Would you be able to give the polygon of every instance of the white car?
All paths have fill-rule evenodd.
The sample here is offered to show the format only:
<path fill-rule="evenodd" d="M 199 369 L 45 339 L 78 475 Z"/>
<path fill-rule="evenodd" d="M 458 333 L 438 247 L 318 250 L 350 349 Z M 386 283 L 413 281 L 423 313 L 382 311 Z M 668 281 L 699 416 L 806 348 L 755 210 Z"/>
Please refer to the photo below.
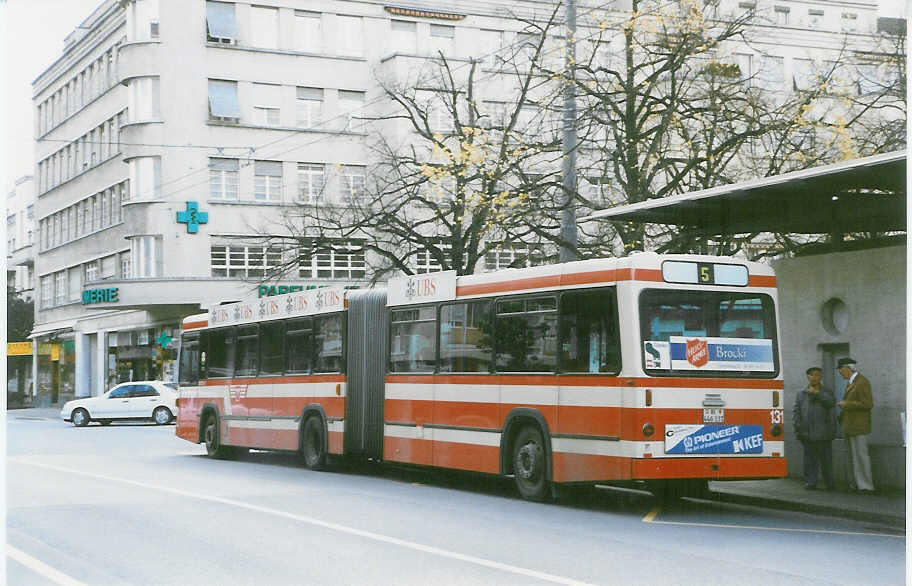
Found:
<path fill-rule="evenodd" d="M 161 381 L 134 381 L 118 384 L 102 396 L 72 400 L 65 403 L 61 410 L 61 418 L 65 421 L 71 421 L 75 426 L 82 427 L 87 425 L 92 421 L 96 421 L 103 425 L 108 425 L 114 420 L 150 420 L 159 425 L 170 423 L 177 413 L 176 400 L 178 396 L 175 383 L 165 383 Z"/>

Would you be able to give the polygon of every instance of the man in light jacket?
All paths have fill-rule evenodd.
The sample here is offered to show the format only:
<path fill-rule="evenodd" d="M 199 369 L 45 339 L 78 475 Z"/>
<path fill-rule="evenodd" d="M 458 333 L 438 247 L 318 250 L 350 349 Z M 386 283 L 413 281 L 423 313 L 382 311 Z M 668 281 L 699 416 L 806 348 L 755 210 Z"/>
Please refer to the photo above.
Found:
<path fill-rule="evenodd" d="M 822 371 L 819 367 L 812 367 L 806 370 L 808 386 L 797 395 L 793 411 L 793 422 L 796 434 L 803 446 L 803 474 L 805 482 L 805 489 L 812 490 L 817 489 L 818 473 L 821 471 L 826 490 L 830 490 L 834 487 L 832 457 L 832 441 L 836 436 L 835 399 L 833 391 L 821 385 Z"/>
<path fill-rule="evenodd" d="M 861 493 L 874 493 L 867 439 L 867 435 L 871 432 L 871 411 L 873 404 L 871 385 L 867 378 L 856 371 L 856 361 L 851 358 L 841 358 L 837 364 L 838 373 L 849 382 L 843 394 L 843 399 L 838 404 L 841 409 L 840 420 L 849 448 L 851 471 L 849 478 L 851 488 Z"/>

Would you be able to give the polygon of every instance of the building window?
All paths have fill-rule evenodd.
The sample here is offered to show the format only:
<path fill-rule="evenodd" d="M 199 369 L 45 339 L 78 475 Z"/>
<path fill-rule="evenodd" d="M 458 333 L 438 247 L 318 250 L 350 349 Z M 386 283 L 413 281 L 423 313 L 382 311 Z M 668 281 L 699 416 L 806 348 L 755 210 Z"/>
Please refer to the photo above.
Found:
<path fill-rule="evenodd" d="M 82 284 L 82 272 L 81 267 L 75 267 L 68 270 L 68 301 L 73 302 L 78 302 L 80 299 Z"/>
<path fill-rule="evenodd" d="M 299 51 L 319 53 L 322 51 L 322 22 L 320 13 L 295 10 L 295 49 Z"/>
<path fill-rule="evenodd" d="M 749 54 L 742 54 L 740 53 L 736 55 L 740 73 L 740 80 L 748 86 L 753 85 L 754 68 L 753 59 L 753 55 Z"/>
<path fill-rule="evenodd" d="M 841 14 L 842 30 L 848 32 L 854 32 L 858 30 L 857 26 L 857 14 L 845 12 Z"/>
<path fill-rule="evenodd" d="M 158 0 L 137 0 L 131 3 L 127 14 L 128 22 L 128 29 L 131 41 L 140 41 L 153 39 L 158 37 L 159 8 L 159 4 Z M 100 67 L 97 77 L 101 77 Z"/>
<path fill-rule="evenodd" d="M 815 29 L 819 29 L 823 27 L 824 11 L 819 9 L 808 9 L 808 23 L 809 27 Z"/>
<path fill-rule="evenodd" d="M 339 100 L 339 106 L 343 116 L 343 130 L 354 132 L 364 132 L 364 127 L 363 112 L 365 101 L 365 92 L 339 90 L 338 94 Z"/>
<path fill-rule="evenodd" d="M 411 21 L 391 20 L 391 31 L 390 40 L 392 53 L 396 53 L 409 55 L 413 55 L 417 53 L 417 24 Z"/>
<path fill-rule="evenodd" d="M 793 89 L 797 91 L 810 90 L 813 78 L 813 61 L 808 59 L 804 59 L 792 58 L 792 73 Z"/>
<path fill-rule="evenodd" d="M 319 88 L 303 87 L 296 87 L 296 126 L 303 128 L 314 128 L 320 125 L 322 118 L 323 96 L 323 89 Z"/>
<path fill-rule="evenodd" d="M 51 307 L 53 299 L 52 292 L 53 284 L 51 275 L 40 277 L 40 284 L 41 306 L 45 308 Z"/>
<path fill-rule="evenodd" d="M 120 253 L 120 277 L 123 279 L 128 279 L 132 277 L 131 270 L 131 257 L 130 253 Z"/>
<path fill-rule="evenodd" d="M 251 45 L 255 47 L 273 49 L 278 49 L 277 39 L 278 35 L 278 10 L 273 8 L 253 6 L 250 8 L 251 22 Z"/>
<path fill-rule="evenodd" d="M 775 6 L 774 10 L 775 12 L 775 19 L 777 26 L 788 26 L 789 24 L 790 8 L 783 6 Z"/>
<path fill-rule="evenodd" d="M 281 92 L 281 85 L 253 83 L 253 90 L 254 123 L 267 126 L 278 126 L 280 122 Z"/>
<path fill-rule="evenodd" d="M 255 168 L 254 199 L 264 201 L 282 201 L 282 163 L 277 161 L 255 161 Z"/>
<path fill-rule="evenodd" d="M 757 73 L 758 85 L 763 88 L 770 91 L 780 91 L 785 80 L 784 73 L 784 58 L 773 56 L 762 56 L 759 65 L 759 69 Z"/>
<path fill-rule="evenodd" d="M 248 246 L 224 246 L 214 246 L 210 247 L 211 269 L 212 277 L 255 278 L 260 278 L 271 275 L 282 265 L 282 250 L 276 247 Z"/>
<path fill-rule="evenodd" d="M 227 44 L 235 44 L 237 37 L 237 26 L 235 16 L 235 8 L 233 3 L 207 1 L 207 41 L 211 42 Z"/>
<path fill-rule="evenodd" d="M 234 200 L 238 199 L 239 169 L 239 161 L 234 159 L 209 158 L 209 165 L 210 187 L 210 197 L 217 199 L 229 199 Z"/>
<path fill-rule="evenodd" d="M 159 77 L 155 76 L 134 78 L 129 81 L 128 106 L 128 116 L 131 121 L 156 120 L 160 117 L 160 98 Z"/>
<path fill-rule="evenodd" d="M 420 274 L 443 271 L 443 265 L 438 257 L 428 248 L 422 248 L 415 253 L 414 272 Z M 443 254 L 448 264 L 451 264 L 451 246 L 447 244 L 439 243 L 435 248 Z"/>
<path fill-rule="evenodd" d="M 67 300 L 68 291 L 67 280 L 67 271 L 60 271 L 55 274 L 55 305 L 63 305 Z"/>
<path fill-rule="evenodd" d="M 524 243 L 505 243 L 498 243 L 494 249 L 488 251 L 485 256 L 485 271 L 493 271 L 511 268 L 520 268 L 543 265 L 549 260 L 542 246 Z"/>
<path fill-rule="evenodd" d="M 504 47 L 504 31 L 498 30 L 480 30 L 481 40 L 479 47 L 479 52 L 476 53 L 483 61 L 484 66 L 489 68 L 496 69 L 500 67 L 503 63 L 503 56 L 501 53 Z"/>
<path fill-rule="evenodd" d="M 351 56 L 361 56 L 363 53 L 363 39 L 362 20 L 360 17 L 344 16 L 338 15 L 336 19 L 337 29 L 338 51 L 340 55 Z"/>
<path fill-rule="evenodd" d="M 436 56 L 441 53 L 445 56 L 450 56 L 453 52 L 455 33 L 455 26 L 442 25 L 430 24 L 430 37 L 432 54 Z"/>
<path fill-rule="evenodd" d="M 94 261 L 90 261 L 84 265 L 85 271 L 85 278 L 84 280 L 86 283 L 97 280 L 98 276 L 98 260 Z"/>
<path fill-rule="evenodd" d="M 146 236 L 135 236 L 130 238 L 131 250 L 131 276 L 139 278 L 148 277 L 160 277 L 162 274 L 162 237 L 155 235 L 148 235 Z"/>
<path fill-rule="evenodd" d="M 159 199 L 160 195 L 161 175 L 161 158 L 157 156 L 152 157 L 137 157 L 129 160 L 130 174 L 130 180 L 133 190 L 132 199 L 137 200 Z"/>
<path fill-rule="evenodd" d="M 237 85 L 236 81 L 214 80 L 209 79 L 208 84 L 209 113 L 211 118 L 222 121 L 237 122 L 240 117 L 240 108 L 237 91 Z"/>
<path fill-rule="evenodd" d="M 319 248 L 302 246 L 298 260 L 299 264 L 298 274 L 300 278 L 333 279 L 365 279 L 366 271 L 365 255 L 362 242 L 357 240 L 339 240 Z"/>
<path fill-rule="evenodd" d="M 366 166 L 347 165 L 342 167 L 340 181 L 340 188 L 343 201 L 352 202 L 360 200 L 366 195 L 365 190 Z"/>
<path fill-rule="evenodd" d="M 304 163 L 298 163 L 297 167 L 298 173 L 298 198 L 301 203 L 319 203 L 323 201 L 323 194 L 325 183 L 324 165 L 320 164 Z"/>
<path fill-rule="evenodd" d="M 753 18 L 756 14 L 756 2 L 751 1 L 749 2 L 740 2 L 739 7 L 742 17 Z"/>

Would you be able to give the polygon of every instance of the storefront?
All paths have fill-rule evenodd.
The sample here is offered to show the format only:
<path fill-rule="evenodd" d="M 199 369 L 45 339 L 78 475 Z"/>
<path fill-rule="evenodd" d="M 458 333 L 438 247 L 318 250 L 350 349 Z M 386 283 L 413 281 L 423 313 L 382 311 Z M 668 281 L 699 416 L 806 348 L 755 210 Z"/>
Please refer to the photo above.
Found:
<path fill-rule="evenodd" d="M 106 378 L 108 388 L 118 383 L 137 380 L 162 380 L 169 382 L 176 380 L 176 336 L 177 326 L 164 326 L 107 333 Z"/>

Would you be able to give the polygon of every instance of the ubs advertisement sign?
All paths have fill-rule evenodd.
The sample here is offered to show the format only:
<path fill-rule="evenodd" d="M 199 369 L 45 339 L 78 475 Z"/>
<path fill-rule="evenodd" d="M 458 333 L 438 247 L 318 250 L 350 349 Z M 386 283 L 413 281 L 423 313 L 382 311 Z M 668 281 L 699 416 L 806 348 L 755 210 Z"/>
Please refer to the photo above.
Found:
<path fill-rule="evenodd" d="M 456 288 L 457 274 L 455 270 L 437 273 L 417 275 L 390 279 L 388 286 L 387 306 L 418 304 L 431 302 L 453 300 L 456 296 Z"/>
<path fill-rule="evenodd" d="M 345 290 L 340 287 L 329 287 L 320 289 L 308 290 L 270 297 L 243 301 L 209 308 L 209 326 L 234 325 L 265 320 L 304 316 L 344 310 L 345 306 Z"/>

